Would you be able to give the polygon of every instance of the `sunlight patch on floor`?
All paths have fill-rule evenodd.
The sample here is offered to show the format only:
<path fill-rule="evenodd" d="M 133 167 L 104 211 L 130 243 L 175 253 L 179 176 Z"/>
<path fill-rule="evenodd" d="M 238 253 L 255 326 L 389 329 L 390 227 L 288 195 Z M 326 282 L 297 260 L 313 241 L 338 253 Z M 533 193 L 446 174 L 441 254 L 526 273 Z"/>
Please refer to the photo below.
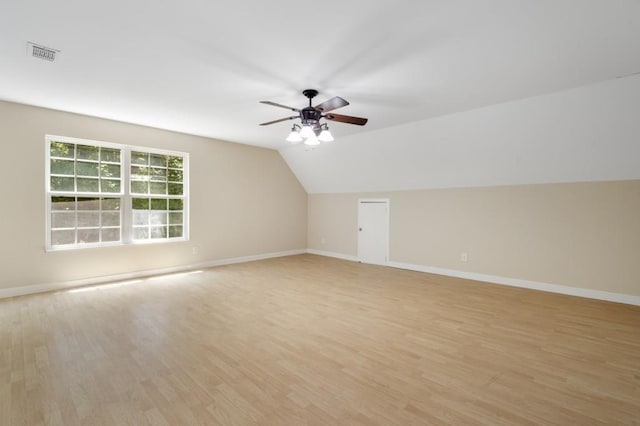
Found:
<path fill-rule="evenodd" d="M 126 286 L 142 282 L 144 280 L 138 279 L 134 280 L 131 280 L 112 283 L 95 285 L 82 287 L 67 290 L 67 293 L 77 293 L 93 291 L 98 290 L 109 289 Z"/>

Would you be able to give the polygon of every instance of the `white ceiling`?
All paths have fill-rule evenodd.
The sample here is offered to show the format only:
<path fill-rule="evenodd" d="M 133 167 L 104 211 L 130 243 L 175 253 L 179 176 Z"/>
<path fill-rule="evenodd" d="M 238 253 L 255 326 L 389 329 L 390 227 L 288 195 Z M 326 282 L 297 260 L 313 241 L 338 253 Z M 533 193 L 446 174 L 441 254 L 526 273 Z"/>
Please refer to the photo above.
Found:
<path fill-rule="evenodd" d="M 616 78 L 640 71 L 640 2 L 636 0 L 461 0 L 401 1 L 327 0 L 315 3 L 286 0 L 219 2 L 208 0 L 155 1 L 115 0 L 96 2 L 81 0 L 2 0 L 0 8 L 0 99 L 35 105 L 277 149 L 285 148 L 289 122 L 262 127 L 256 124 L 290 115 L 286 110 L 257 103 L 263 99 L 298 107 L 305 106 L 300 90 L 313 87 L 319 90 L 318 102 L 339 95 L 352 104 L 336 112 L 370 118 L 365 128 L 338 123 L 331 126 L 336 139 L 402 124 Z M 27 40 L 62 51 L 55 63 L 32 59 L 26 55 Z"/>

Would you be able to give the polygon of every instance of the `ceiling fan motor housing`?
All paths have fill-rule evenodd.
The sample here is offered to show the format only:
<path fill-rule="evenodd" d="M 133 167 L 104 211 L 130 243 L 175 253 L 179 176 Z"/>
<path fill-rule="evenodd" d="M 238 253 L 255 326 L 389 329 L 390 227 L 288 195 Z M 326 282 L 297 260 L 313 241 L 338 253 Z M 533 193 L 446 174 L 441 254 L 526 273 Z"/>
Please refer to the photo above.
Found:
<path fill-rule="evenodd" d="M 322 112 L 316 108 L 312 107 L 312 100 L 318 93 L 318 91 L 314 89 L 307 89 L 303 91 L 303 95 L 309 99 L 309 106 L 300 110 L 300 118 L 303 126 L 308 126 L 312 128 L 316 134 L 319 134 L 320 130 L 319 120 L 322 118 Z"/>
<path fill-rule="evenodd" d="M 317 127 L 319 121 L 322 116 L 322 112 L 312 107 L 306 107 L 300 111 L 300 117 L 303 125 L 307 125 L 311 127 Z"/>

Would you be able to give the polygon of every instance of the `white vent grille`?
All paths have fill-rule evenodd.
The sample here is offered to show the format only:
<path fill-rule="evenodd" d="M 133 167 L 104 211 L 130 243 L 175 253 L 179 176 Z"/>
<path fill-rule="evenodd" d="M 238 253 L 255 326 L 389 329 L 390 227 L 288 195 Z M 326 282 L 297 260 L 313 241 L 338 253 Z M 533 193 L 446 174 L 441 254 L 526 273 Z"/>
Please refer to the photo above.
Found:
<path fill-rule="evenodd" d="M 61 51 L 54 49 L 46 47 L 29 42 L 27 44 L 27 55 L 36 58 L 53 62 L 56 58 L 56 54 Z"/>

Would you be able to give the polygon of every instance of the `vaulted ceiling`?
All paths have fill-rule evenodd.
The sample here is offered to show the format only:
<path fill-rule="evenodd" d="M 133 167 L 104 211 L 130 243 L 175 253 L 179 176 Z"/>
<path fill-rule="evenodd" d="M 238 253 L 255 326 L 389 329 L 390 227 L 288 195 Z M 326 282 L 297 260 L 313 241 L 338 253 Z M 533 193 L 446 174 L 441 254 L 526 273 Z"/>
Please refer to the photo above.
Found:
<path fill-rule="evenodd" d="M 338 143 L 379 135 L 393 127 L 594 84 L 640 73 L 640 3 L 636 0 L 514 0 L 348 1 L 327 0 L 313 4 L 290 0 L 223 2 L 204 0 L 158 1 L 109 0 L 101 3 L 75 0 L 2 1 L 0 7 L 0 99 L 91 115 L 280 150 L 308 190 L 315 184 L 304 180 L 302 167 L 310 160 L 290 151 L 284 139 L 291 124 L 286 122 L 260 128 L 259 123 L 287 116 L 287 111 L 257 103 L 264 99 L 300 108 L 306 104 L 300 90 L 312 87 L 319 90 L 318 102 L 339 95 L 352 104 L 336 112 L 370 118 L 365 127 L 336 123 L 330 127 Z M 26 54 L 28 41 L 61 50 L 54 63 L 31 58 Z"/>

